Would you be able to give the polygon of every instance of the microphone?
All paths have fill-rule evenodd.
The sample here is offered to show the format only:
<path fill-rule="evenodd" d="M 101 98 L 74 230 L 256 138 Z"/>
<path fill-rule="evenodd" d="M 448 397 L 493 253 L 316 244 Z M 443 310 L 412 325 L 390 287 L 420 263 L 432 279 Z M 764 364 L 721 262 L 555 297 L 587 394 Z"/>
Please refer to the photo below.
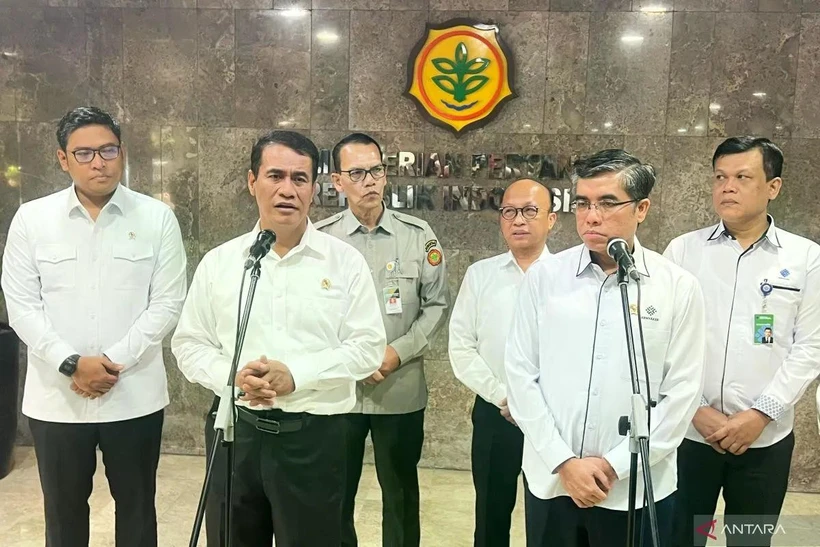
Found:
<path fill-rule="evenodd" d="M 614 237 L 609 240 L 607 247 L 607 253 L 612 259 L 616 261 L 620 269 L 624 271 L 626 275 L 636 281 L 639 281 L 639 274 L 636 269 L 634 259 L 629 250 L 629 246 L 623 238 Z"/>
<path fill-rule="evenodd" d="M 244 269 L 246 270 L 251 268 L 256 263 L 269 253 L 272 246 L 276 242 L 276 237 L 275 233 L 269 230 L 261 230 L 257 236 L 256 240 L 251 247 L 249 253 L 248 257 L 245 262 Z"/>

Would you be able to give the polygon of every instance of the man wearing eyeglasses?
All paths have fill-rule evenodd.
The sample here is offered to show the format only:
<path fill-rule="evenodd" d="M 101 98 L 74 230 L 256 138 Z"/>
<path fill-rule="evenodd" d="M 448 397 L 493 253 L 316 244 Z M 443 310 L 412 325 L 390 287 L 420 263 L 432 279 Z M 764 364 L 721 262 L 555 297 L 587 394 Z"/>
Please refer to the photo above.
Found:
<path fill-rule="evenodd" d="M 124 163 L 119 124 L 107 113 L 95 107 L 79 107 L 67 113 L 57 125 L 58 161 L 74 182 L 70 188 L 21 205 L 11 224 L 3 258 L 2 286 L 12 327 L 28 346 L 28 364 L 22 410 L 30 420 L 45 506 L 46 546 L 88 546 L 89 536 L 89 499 L 97 461 L 95 449 L 100 448 L 115 507 L 116 546 L 153 547 L 157 545 L 156 511 L 154 503 L 164 408 L 169 402 L 161 340 L 176 325 L 186 293 L 186 259 L 179 227 L 170 207 L 157 200 L 132 191 L 121 184 Z"/>
<path fill-rule="evenodd" d="M 467 269 L 453 309 L 449 326 L 449 357 L 455 376 L 476 394 L 472 415 L 473 429 L 471 457 L 473 481 L 476 493 L 474 547 L 501 547 L 510 545 L 511 516 L 514 509 L 523 454 L 524 436 L 510 415 L 507 399 L 507 381 L 504 369 L 504 350 L 516 302 L 517 292 L 527 270 L 534 264 L 551 256 L 545 244 L 556 219 L 552 209 L 552 195 L 550 189 L 535 180 L 523 179 L 512 183 L 505 191 L 500 208 L 500 229 L 509 249 L 506 253 L 476 262 Z"/>
<path fill-rule="evenodd" d="M 629 439 L 619 434 L 619 418 L 630 414 L 632 387 L 617 272 L 618 266 L 605 250 L 612 237 L 624 238 L 631 250 L 640 281 L 629 283 L 630 317 L 637 345 L 638 377 L 642 395 L 658 402 L 651 410 L 650 461 L 662 545 L 668 545 L 674 519 L 674 493 L 676 489 L 676 450 L 700 401 L 704 348 L 704 303 L 696 277 L 656 253 L 642 247 L 635 235 L 639 224 L 646 218 L 655 177 L 653 168 L 621 150 L 606 150 L 574 163 L 572 177 L 574 183 L 576 228 L 584 243 L 531 266 L 521 286 L 506 349 L 507 393 L 511 415 L 525 435 L 523 466 L 526 482 L 526 530 L 528 546 L 597 547 L 623 545 L 626 539 L 630 460 Z M 640 475 L 637 482 L 637 508 L 642 506 L 644 484 Z M 640 324 L 644 335 L 646 364 L 640 352 Z M 643 544 L 651 545 L 648 524 L 644 529 Z M 646 510 L 638 510 L 636 523 L 646 518 Z"/>
<path fill-rule="evenodd" d="M 418 546 L 420 541 L 418 466 L 422 449 L 424 412 L 427 402 L 423 355 L 435 333 L 445 321 L 449 296 L 444 257 L 439 240 L 425 221 L 385 208 L 384 193 L 387 180 L 381 148 L 372 137 L 355 132 L 338 142 L 332 152 L 334 168 L 332 179 L 336 190 L 345 193 L 349 206 L 347 210 L 315 224 L 316 228 L 346 241 L 362 253 L 369 264 L 378 295 L 388 342 L 381 368 L 370 377 L 357 385 L 357 404 L 348 416 L 347 485 L 343 510 L 342 546 L 349 547 L 358 545 L 354 524 L 354 504 L 362 469 L 365 441 L 369 431 L 373 444 L 377 476 L 382 489 L 383 511 L 383 545 L 393 547 Z"/>

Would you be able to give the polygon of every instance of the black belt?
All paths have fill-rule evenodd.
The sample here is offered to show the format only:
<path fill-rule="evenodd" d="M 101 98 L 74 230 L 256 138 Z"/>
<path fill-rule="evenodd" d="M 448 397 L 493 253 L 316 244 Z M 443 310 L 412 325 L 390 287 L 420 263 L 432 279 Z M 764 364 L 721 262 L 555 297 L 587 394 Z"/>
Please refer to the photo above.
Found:
<path fill-rule="evenodd" d="M 275 434 L 296 432 L 302 429 L 304 425 L 304 417 L 284 419 L 271 419 L 265 416 L 268 411 L 252 411 L 242 407 L 236 407 L 238 418 L 243 421 L 253 426 L 258 430 L 267 433 Z"/>

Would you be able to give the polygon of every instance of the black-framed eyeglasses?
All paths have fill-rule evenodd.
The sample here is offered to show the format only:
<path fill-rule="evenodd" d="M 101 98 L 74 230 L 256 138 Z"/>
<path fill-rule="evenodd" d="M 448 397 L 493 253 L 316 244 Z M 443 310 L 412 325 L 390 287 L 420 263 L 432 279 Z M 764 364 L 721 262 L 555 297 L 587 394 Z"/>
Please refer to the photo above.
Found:
<path fill-rule="evenodd" d="M 364 180 L 369 173 L 374 180 L 384 178 L 386 174 L 386 167 L 384 164 L 380 164 L 367 169 L 361 169 L 361 168 L 339 171 L 343 174 L 347 174 L 351 181 L 356 183 L 364 181 Z"/>
<path fill-rule="evenodd" d="M 531 220 L 535 219 L 540 209 L 536 206 L 530 206 L 532 205 L 519 208 L 508 206 L 502 207 L 500 210 L 501 217 L 505 220 L 512 221 L 521 213 L 522 217 L 527 220 Z"/>
<path fill-rule="evenodd" d="M 85 148 L 80 148 L 72 151 L 72 153 L 78 163 L 85 164 L 92 162 L 98 153 L 104 161 L 110 161 L 115 159 L 119 156 L 121 147 L 118 145 L 108 145 L 97 149 Z"/>
<path fill-rule="evenodd" d="M 587 214 L 593 207 L 602 217 L 612 213 L 618 208 L 631 203 L 636 203 L 642 200 L 636 199 L 621 201 L 604 200 L 596 202 L 592 202 L 585 200 L 580 200 L 576 199 L 571 204 L 572 212 L 576 214 Z"/>

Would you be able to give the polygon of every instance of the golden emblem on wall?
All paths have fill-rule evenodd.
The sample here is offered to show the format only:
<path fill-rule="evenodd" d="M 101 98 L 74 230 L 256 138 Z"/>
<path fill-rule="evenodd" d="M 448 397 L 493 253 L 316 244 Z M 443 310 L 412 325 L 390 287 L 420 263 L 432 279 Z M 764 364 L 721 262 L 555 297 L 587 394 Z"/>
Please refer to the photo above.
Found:
<path fill-rule="evenodd" d="M 458 136 L 465 130 L 477 128 L 489 122 L 498 112 L 503 104 L 516 96 L 512 85 L 513 71 L 512 56 L 501 40 L 498 26 L 480 23 L 466 19 L 453 19 L 440 25 L 428 25 L 426 35 L 416 45 L 410 57 L 406 95 L 414 100 L 421 114 L 431 122 L 449 129 Z"/>

